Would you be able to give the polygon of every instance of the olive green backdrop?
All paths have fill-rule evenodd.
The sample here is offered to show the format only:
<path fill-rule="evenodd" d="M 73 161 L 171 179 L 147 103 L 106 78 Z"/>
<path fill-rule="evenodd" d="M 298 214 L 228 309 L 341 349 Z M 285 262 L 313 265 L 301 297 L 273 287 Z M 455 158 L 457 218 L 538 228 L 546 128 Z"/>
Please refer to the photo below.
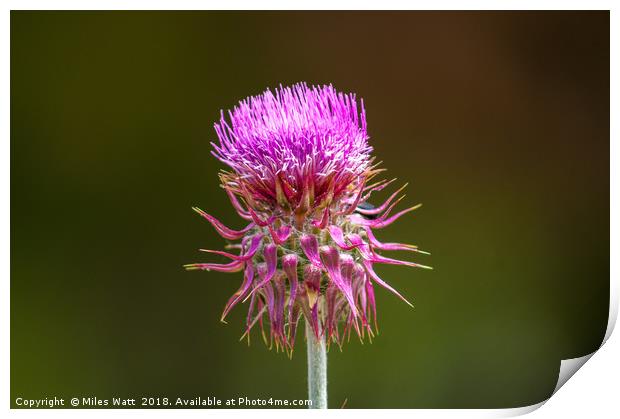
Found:
<path fill-rule="evenodd" d="M 217 172 L 222 166 L 209 154 L 215 119 L 240 99 L 281 83 L 327 83 L 365 98 L 372 147 L 390 175 L 410 184 L 406 204 L 424 203 L 423 208 L 380 233 L 383 240 L 416 243 L 433 255 L 413 258 L 436 269 L 431 272 L 399 267 L 380 268 L 381 275 L 416 303 L 413 310 L 383 289 L 377 290 L 380 334 L 372 344 L 351 343 L 329 354 L 330 407 L 371 408 L 495 408 L 528 405 L 549 397 L 556 383 L 561 359 L 581 356 L 599 347 L 607 324 L 609 275 L 609 12 L 236 12 L 15 12 L 11 14 L 11 398 L 132 396 L 300 399 L 306 397 L 304 344 L 301 335 L 293 359 L 266 349 L 256 333 L 251 347 L 239 342 L 246 307 L 235 308 L 226 325 L 219 322 L 221 310 L 241 281 L 241 275 L 183 271 L 182 264 L 210 260 L 197 248 L 219 248 L 224 244 L 212 227 L 189 209 L 196 204 L 234 228 L 242 225 L 218 185 Z"/>

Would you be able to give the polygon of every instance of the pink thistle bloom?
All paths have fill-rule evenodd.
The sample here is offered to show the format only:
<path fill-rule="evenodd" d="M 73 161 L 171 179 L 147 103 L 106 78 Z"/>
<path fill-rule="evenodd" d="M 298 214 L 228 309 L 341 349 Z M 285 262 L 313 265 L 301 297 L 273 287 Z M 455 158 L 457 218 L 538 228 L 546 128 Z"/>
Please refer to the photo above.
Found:
<path fill-rule="evenodd" d="M 380 251 L 401 250 L 423 253 L 416 246 L 397 243 L 382 243 L 375 237 L 374 230 L 386 227 L 420 205 L 391 214 L 401 198 L 395 199 L 404 187 L 396 191 L 382 204 L 375 208 L 366 203 L 372 193 L 382 190 L 393 182 L 385 180 L 370 182 L 383 170 L 374 165 L 368 140 L 366 117 L 362 101 L 359 108 L 354 94 L 339 93 L 331 86 L 312 87 L 299 83 L 291 87 L 281 88 L 242 101 L 214 126 L 220 143 L 212 143 L 214 156 L 231 169 L 220 173 L 221 183 L 238 215 L 249 223 L 240 230 L 231 229 L 200 209 L 193 209 L 212 224 L 222 238 L 240 243 L 230 246 L 240 249 L 239 254 L 210 250 L 205 251 L 228 257 L 230 264 L 203 263 L 189 264 L 185 268 L 229 272 L 245 272 L 242 284 L 224 307 L 222 322 L 235 305 L 246 302 L 248 306 L 244 337 L 258 324 L 267 343 L 290 353 L 293 348 L 297 326 L 302 315 L 317 337 L 340 345 L 354 331 L 360 338 L 373 337 L 376 330 L 375 284 L 387 289 L 409 304 L 404 297 L 377 275 L 374 264 L 389 264 L 428 268 L 421 264 L 384 257 Z"/>

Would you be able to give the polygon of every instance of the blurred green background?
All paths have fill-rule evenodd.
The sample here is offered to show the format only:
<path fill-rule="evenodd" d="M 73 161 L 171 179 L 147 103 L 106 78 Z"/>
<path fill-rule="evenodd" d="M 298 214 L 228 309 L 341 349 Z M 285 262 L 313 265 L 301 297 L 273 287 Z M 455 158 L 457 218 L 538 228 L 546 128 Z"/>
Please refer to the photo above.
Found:
<path fill-rule="evenodd" d="M 256 333 L 251 347 L 239 342 L 246 307 L 234 309 L 227 326 L 219 322 L 221 310 L 241 281 L 241 275 L 183 271 L 184 263 L 212 260 L 197 248 L 221 248 L 224 243 L 210 225 L 189 209 L 196 204 L 235 228 L 243 225 L 218 186 L 217 172 L 222 166 L 209 154 L 215 119 L 240 99 L 281 83 L 333 83 L 337 89 L 355 92 L 365 100 L 372 146 L 390 175 L 410 184 L 406 204 L 424 203 L 424 207 L 379 234 L 383 240 L 416 243 L 433 254 L 415 259 L 436 268 L 430 272 L 399 267 L 379 268 L 380 274 L 417 305 L 413 310 L 385 290 L 377 290 L 380 334 L 371 345 L 355 341 L 329 354 L 330 407 L 369 408 L 491 408 L 523 406 L 541 401 L 554 390 L 561 359 L 581 356 L 598 348 L 606 329 L 609 290 L 609 12 L 13 12 L 11 19 L 11 397 L 41 397 L 136 396 L 300 399 L 306 396 L 304 343 L 299 339 L 293 360 L 266 349 Z"/>

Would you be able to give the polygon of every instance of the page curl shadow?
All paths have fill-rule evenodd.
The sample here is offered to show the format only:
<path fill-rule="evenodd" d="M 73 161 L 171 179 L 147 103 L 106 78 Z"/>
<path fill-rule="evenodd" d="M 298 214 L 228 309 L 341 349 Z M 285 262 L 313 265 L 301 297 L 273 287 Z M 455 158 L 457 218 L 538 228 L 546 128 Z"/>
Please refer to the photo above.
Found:
<path fill-rule="evenodd" d="M 575 358 L 561 360 L 558 378 L 554 391 L 548 398 L 538 403 L 531 405 L 517 408 L 503 409 L 498 411 L 498 417 L 511 417 L 523 415 L 533 412 L 544 405 L 583 365 L 597 352 L 602 348 L 609 338 L 615 327 L 618 314 L 618 292 L 617 281 L 610 280 L 610 299 L 609 314 L 606 332 L 601 345 L 596 350 L 589 354 Z"/>

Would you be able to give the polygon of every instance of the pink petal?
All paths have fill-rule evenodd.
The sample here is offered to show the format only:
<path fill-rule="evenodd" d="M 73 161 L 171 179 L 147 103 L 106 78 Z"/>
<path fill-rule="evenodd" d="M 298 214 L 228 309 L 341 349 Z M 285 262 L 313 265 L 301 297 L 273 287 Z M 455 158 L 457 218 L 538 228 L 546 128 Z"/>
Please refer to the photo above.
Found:
<path fill-rule="evenodd" d="M 237 197 L 233 192 L 226 188 L 225 188 L 230 200 L 234 208 L 241 217 L 249 221 L 252 221 L 252 218 L 249 212 L 243 208 Z"/>
<path fill-rule="evenodd" d="M 256 299 L 254 295 L 252 297 L 249 304 L 248 311 L 246 319 L 246 333 L 249 333 L 250 330 L 253 325 L 252 319 L 252 315 L 254 308 Z"/>
<path fill-rule="evenodd" d="M 336 315 L 337 308 L 337 298 L 339 291 L 338 287 L 333 282 L 328 285 L 326 292 L 325 301 L 325 305 L 327 313 L 325 321 L 326 325 L 325 329 L 327 340 L 330 340 L 334 334 L 337 334 L 338 319 Z"/>
<path fill-rule="evenodd" d="M 228 264 L 221 264 L 203 263 L 189 264 L 183 266 L 188 270 L 200 270 L 224 272 L 237 272 L 242 270 L 244 266 L 245 262 L 240 260 L 241 261 L 234 261 Z"/>
<path fill-rule="evenodd" d="M 370 259 L 374 257 L 374 253 L 372 252 L 370 248 L 364 240 L 357 234 L 353 233 L 346 236 L 349 240 L 357 249 L 360 253 L 364 259 Z"/>
<path fill-rule="evenodd" d="M 378 240 L 375 236 L 370 227 L 366 227 L 365 229 L 370 243 L 372 246 L 377 248 L 381 250 L 402 250 L 409 251 L 418 252 L 417 246 L 405 244 L 395 243 L 383 243 Z"/>
<path fill-rule="evenodd" d="M 287 276 L 289 283 L 289 294 L 288 317 L 289 324 L 293 324 L 293 309 L 296 298 L 297 287 L 298 283 L 297 267 L 298 263 L 298 257 L 294 253 L 289 255 L 285 255 L 282 259 L 282 267 L 284 271 Z"/>
<path fill-rule="evenodd" d="M 352 282 L 354 291 L 354 295 L 359 301 L 359 305 L 362 311 L 362 322 L 365 327 L 367 323 L 368 312 L 367 314 L 368 303 L 365 286 L 366 281 L 367 282 L 364 268 L 360 264 L 355 264 L 353 268 L 352 277 Z"/>
<path fill-rule="evenodd" d="M 357 208 L 356 212 L 367 215 L 374 215 L 383 212 L 390 204 L 390 202 L 408 185 L 406 184 L 403 186 L 395 192 L 380 206 L 376 208 L 370 209 L 365 209 Z"/>
<path fill-rule="evenodd" d="M 253 281 L 254 277 L 254 271 L 253 264 L 249 263 L 246 267 L 244 276 L 244 280 L 241 286 L 237 292 L 231 297 L 226 305 L 220 320 L 223 321 L 232 308 L 243 298 L 248 291 Z"/>
<path fill-rule="evenodd" d="M 308 297 L 309 307 L 312 308 L 315 306 L 320 293 L 320 285 L 321 277 L 322 273 L 320 269 L 313 265 L 306 265 L 304 269 L 304 283 Z"/>
<path fill-rule="evenodd" d="M 355 262 L 352 256 L 347 254 L 341 254 L 340 257 L 340 267 L 341 275 L 344 281 L 351 287 L 353 280 L 353 273 L 355 265 Z"/>
<path fill-rule="evenodd" d="M 279 271 L 273 280 L 275 293 L 274 298 L 275 305 L 274 306 L 274 319 L 272 322 L 272 329 L 275 333 L 276 342 L 279 344 L 283 344 L 288 341 L 284 338 L 284 314 L 285 308 L 286 288 L 283 275 L 281 271 Z"/>
<path fill-rule="evenodd" d="M 199 249 L 204 252 L 216 254 L 224 256 L 234 260 L 241 261 L 246 261 L 250 259 L 254 256 L 258 249 L 262 240 L 263 236 L 262 234 L 258 234 L 252 237 L 252 241 L 249 249 L 244 253 L 240 255 L 235 255 L 224 251 L 220 251 L 204 249 Z"/>
<path fill-rule="evenodd" d="M 322 267 L 322 265 L 319 254 L 318 246 L 318 242 L 317 238 L 313 235 L 306 235 L 306 234 L 301 237 L 300 242 L 301 247 L 309 261 L 318 267 Z"/>
<path fill-rule="evenodd" d="M 256 225 L 253 223 L 251 223 L 242 230 L 233 230 L 223 225 L 220 221 L 196 207 L 191 208 L 210 222 L 214 227 L 219 234 L 223 237 L 230 240 L 237 240 L 244 236 L 246 232 L 252 229 Z"/>
<path fill-rule="evenodd" d="M 394 215 L 386 220 L 368 220 L 368 222 L 364 224 L 370 226 L 371 228 L 378 229 L 386 227 L 391 224 L 403 215 L 414 210 L 419 208 L 422 204 L 418 204 L 418 205 L 405 209 Z"/>
<path fill-rule="evenodd" d="M 367 272 L 378 284 L 387 289 L 399 297 L 399 298 L 412 307 L 414 306 L 397 291 L 379 277 L 374 270 L 372 266 L 372 263 L 368 261 L 364 261 L 363 264 Z"/>
<path fill-rule="evenodd" d="M 374 288 L 372 284 L 369 280 L 365 280 L 365 288 L 366 294 L 368 301 L 368 303 L 373 313 L 373 318 L 375 325 L 375 329 L 377 329 L 377 321 L 376 306 L 376 302 L 374 292 Z"/>
<path fill-rule="evenodd" d="M 321 219 L 312 221 L 312 225 L 320 229 L 324 229 L 327 225 L 329 220 L 330 211 L 329 210 L 329 206 L 327 206 L 324 211 Z"/>
<path fill-rule="evenodd" d="M 330 279 L 344 295 L 349 305 L 354 316 L 357 316 L 357 311 L 350 286 L 343 279 L 340 270 L 340 254 L 336 248 L 329 246 L 321 246 L 320 253 L 322 262 L 328 273 Z"/>
<path fill-rule="evenodd" d="M 354 244 L 350 246 L 346 244 L 343 233 L 342 229 L 339 227 L 334 225 L 328 226 L 328 230 L 332 239 L 341 249 L 346 250 L 351 250 L 357 247 L 359 245 Z"/>
<path fill-rule="evenodd" d="M 373 192 L 377 192 L 382 190 L 388 186 L 392 183 L 398 179 L 395 178 L 388 181 L 389 180 L 383 180 L 375 183 L 371 185 L 364 187 L 365 191 L 369 191 L 361 198 L 362 201 L 366 201 L 369 199 Z"/>
<path fill-rule="evenodd" d="M 264 227 L 271 224 L 274 221 L 275 217 L 273 216 L 270 217 L 266 220 L 261 220 L 257 213 L 250 207 L 248 207 L 248 209 L 253 220 L 255 224 L 261 227 Z"/>
<path fill-rule="evenodd" d="M 374 263 L 381 263 L 397 265 L 403 265 L 413 267 L 417 267 L 427 269 L 433 269 L 425 265 L 418 264 L 413 262 L 403 261 L 384 257 L 373 252 L 369 245 L 364 242 L 358 234 L 352 234 L 348 236 L 350 242 L 356 244 L 358 249 L 365 260 Z"/>
<path fill-rule="evenodd" d="M 265 246 L 263 253 L 265 259 L 266 265 L 266 269 L 258 269 L 260 281 L 259 282 L 245 299 L 244 301 L 248 299 L 258 289 L 262 287 L 270 281 L 274 275 L 276 270 L 277 262 L 277 246 L 274 244 L 269 244 Z"/>
<path fill-rule="evenodd" d="M 272 340 L 275 333 L 274 328 L 276 321 L 276 307 L 275 296 L 273 288 L 271 283 L 266 283 L 261 289 L 262 295 L 264 296 L 265 304 L 267 308 L 267 313 L 269 318 L 270 326 L 270 333 Z"/>
<path fill-rule="evenodd" d="M 336 215 L 345 215 L 350 214 L 354 211 L 355 211 L 360 201 L 364 191 L 364 187 L 366 180 L 364 177 L 361 184 L 357 187 L 359 191 L 358 192 L 355 198 L 349 205 L 345 210 L 337 212 Z"/>
<path fill-rule="evenodd" d="M 424 265 L 418 264 L 413 262 L 397 260 L 395 259 L 384 257 L 380 255 L 375 254 L 373 258 L 367 259 L 373 263 L 379 263 L 397 265 L 401 265 L 413 267 L 417 267 L 427 269 L 432 269 L 431 267 Z"/>
<path fill-rule="evenodd" d="M 276 244 L 280 245 L 286 242 L 289 237 L 291 233 L 291 227 L 288 225 L 283 225 L 275 231 L 270 224 L 268 227 L 273 240 Z"/>

